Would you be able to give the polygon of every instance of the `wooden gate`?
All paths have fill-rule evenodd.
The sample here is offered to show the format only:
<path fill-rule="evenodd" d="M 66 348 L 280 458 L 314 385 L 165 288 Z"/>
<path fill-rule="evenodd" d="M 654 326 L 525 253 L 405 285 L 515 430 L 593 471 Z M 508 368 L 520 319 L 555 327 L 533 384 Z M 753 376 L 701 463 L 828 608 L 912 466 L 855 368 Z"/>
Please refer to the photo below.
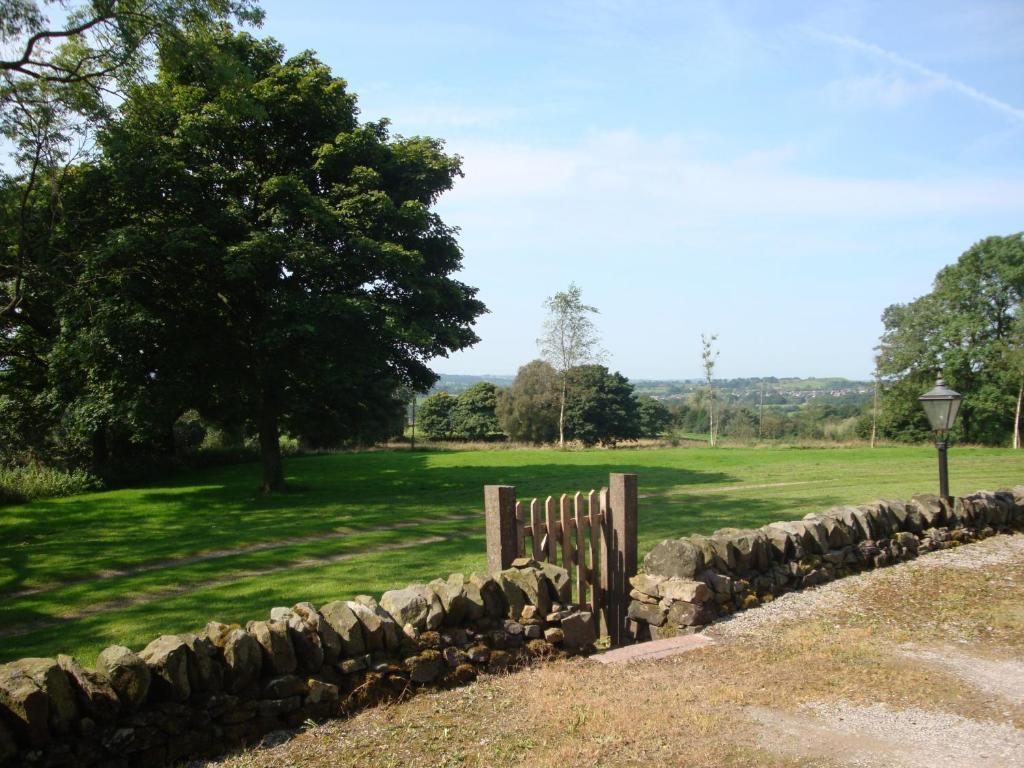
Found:
<path fill-rule="evenodd" d="M 597 622 L 599 634 L 608 635 L 614 646 L 630 640 L 626 611 L 628 606 L 629 578 L 637 573 L 638 482 L 636 474 L 610 474 L 608 487 L 583 493 L 563 494 L 557 499 L 549 495 L 542 504 L 537 497 L 527 502 L 517 500 L 514 486 L 489 485 L 484 487 L 488 568 L 493 573 L 508 568 L 516 557 L 529 556 L 538 561 L 557 564 L 569 572 L 574 587 L 576 603 L 589 606 Z"/>

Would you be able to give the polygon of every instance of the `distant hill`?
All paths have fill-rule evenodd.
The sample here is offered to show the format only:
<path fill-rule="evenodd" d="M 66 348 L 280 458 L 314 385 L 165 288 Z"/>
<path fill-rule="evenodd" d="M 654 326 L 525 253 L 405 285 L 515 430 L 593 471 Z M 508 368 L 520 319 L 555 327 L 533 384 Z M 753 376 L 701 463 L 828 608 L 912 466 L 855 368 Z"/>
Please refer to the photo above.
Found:
<path fill-rule="evenodd" d="M 857 381 L 839 377 L 813 378 L 785 377 L 766 377 L 762 378 L 740 378 L 715 380 L 715 387 L 726 392 L 737 400 L 752 400 L 759 397 L 763 385 L 767 402 L 786 402 L 803 401 L 820 397 L 826 398 L 859 400 L 871 398 L 874 384 L 870 381 Z M 684 400 L 703 385 L 703 381 L 693 379 L 685 380 L 657 380 L 637 379 L 632 381 L 637 394 L 650 396 L 660 400 Z M 487 381 L 501 387 L 508 387 L 514 379 L 514 375 L 476 375 L 442 374 L 430 392 L 447 392 L 456 396 L 478 382 Z"/>
<path fill-rule="evenodd" d="M 492 383 L 500 387 L 507 387 L 511 385 L 514 379 L 514 375 L 472 375 L 450 374 L 441 374 L 430 393 L 439 392 L 446 392 L 450 394 L 457 395 L 477 383 L 484 381 Z"/>
<path fill-rule="evenodd" d="M 861 399 L 872 395 L 874 384 L 869 381 L 858 381 L 837 377 L 820 378 L 778 377 L 744 378 L 714 380 L 714 384 L 717 389 L 726 391 L 735 398 L 741 400 L 759 397 L 763 385 L 766 399 L 782 397 L 788 400 L 804 400 L 821 397 Z M 637 393 L 663 400 L 684 399 L 705 384 L 699 380 L 634 380 L 633 384 Z"/>

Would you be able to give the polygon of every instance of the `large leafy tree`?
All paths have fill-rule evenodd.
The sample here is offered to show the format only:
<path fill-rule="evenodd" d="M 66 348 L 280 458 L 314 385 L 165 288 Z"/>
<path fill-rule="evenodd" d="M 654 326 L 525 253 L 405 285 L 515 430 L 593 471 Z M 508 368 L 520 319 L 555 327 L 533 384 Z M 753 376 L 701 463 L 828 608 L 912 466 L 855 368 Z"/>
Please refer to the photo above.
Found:
<path fill-rule="evenodd" d="M 1024 312 L 1018 312 L 1011 330 L 1002 351 L 1002 355 L 1011 389 L 1015 383 L 1017 390 L 1016 405 L 1014 409 L 1014 415 L 1011 444 L 1014 449 L 1021 449 L 1021 420 L 1024 413 Z"/>
<path fill-rule="evenodd" d="M 69 164 L 89 156 L 95 129 L 111 116 L 111 105 L 130 84 L 144 79 L 158 45 L 180 44 L 186 35 L 203 35 L 211 26 L 232 19 L 258 24 L 263 15 L 252 0 L 107 0 L 67 1 L 0 0 L 0 134 L 6 139 L 10 162 L 1 179 L 7 208 L 17 210 L 3 222 L 15 236 L 0 258 L 0 328 L 16 327 L 33 304 L 34 283 L 47 268 L 45 248 L 63 211 L 61 192 Z M 50 19 L 49 11 L 56 10 L 58 19 Z"/>
<path fill-rule="evenodd" d="M 486 440 L 501 437 L 502 433 L 497 417 L 498 387 L 489 382 L 478 382 L 455 397 L 445 391 L 432 394 L 420 404 L 417 416 L 417 424 L 426 437 L 434 439 L 455 439 Z"/>
<path fill-rule="evenodd" d="M 94 199 L 83 185 L 88 162 L 95 157 L 94 133 L 112 117 L 113 107 L 131 84 L 144 80 L 150 73 L 156 48 L 180 46 L 186 36 L 203 36 L 215 25 L 234 19 L 258 24 L 262 15 L 251 0 L 43 0 L 0 0 L 0 130 L 8 156 L 0 175 L 0 430 L 0 459 L 28 453 L 51 459 L 74 457 L 76 425 L 89 420 L 87 412 L 68 413 L 60 398 L 68 383 L 53 366 L 70 285 L 81 277 L 83 264 L 78 252 L 83 220 L 95 219 Z"/>
<path fill-rule="evenodd" d="M 583 303 L 581 290 L 575 283 L 571 283 L 566 291 L 556 293 L 545 300 L 548 316 L 544 323 L 542 335 L 538 340 L 542 356 L 557 372 L 560 384 L 558 426 L 559 446 L 564 446 L 566 434 L 566 411 L 571 370 L 579 366 L 598 363 L 603 357 L 599 335 L 590 315 L 598 314 L 597 308 Z"/>
<path fill-rule="evenodd" d="M 603 365 L 583 365 L 570 370 L 569 394 L 565 412 L 566 432 L 571 439 L 578 440 L 587 446 L 598 444 L 614 446 L 618 441 L 638 439 L 641 429 L 639 407 L 633 387 L 620 372 L 611 372 Z"/>
<path fill-rule="evenodd" d="M 261 21 L 262 13 L 251 0 L 46 0 L 0 0 L 0 41 L 3 45 L 0 55 L 0 73 L 9 84 L 22 82 L 58 85 L 86 84 L 100 95 L 126 76 L 138 76 L 143 68 L 151 63 L 152 45 L 162 35 L 196 29 L 214 20 L 234 17 L 253 22 Z M 57 10 L 57 18 L 50 18 L 49 10 Z"/>
<path fill-rule="evenodd" d="M 420 404 L 417 415 L 417 425 L 424 436 L 430 439 L 450 439 L 456 436 L 454 420 L 453 418 L 457 404 L 457 399 L 446 392 L 439 392 L 429 396 Z"/>
<path fill-rule="evenodd" d="M 501 391 L 497 405 L 497 415 L 501 429 L 514 441 L 542 444 L 553 441 L 559 435 L 559 421 L 561 382 L 557 372 L 550 364 L 542 360 L 535 360 L 520 367 L 511 386 Z"/>
<path fill-rule="evenodd" d="M 671 412 L 667 406 L 660 401 L 648 396 L 638 398 L 639 437 L 648 438 L 659 438 L 672 425 L 673 419 Z"/>
<path fill-rule="evenodd" d="M 964 394 L 959 430 L 962 440 L 997 444 L 1011 434 L 1014 411 L 1020 391 L 1021 374 L 1014 364 L 1014 328 L 1021 315 L 1024 292 L 1024 233 L 1001 237 L 989 237 L 975 244 L 951 265 L 937 273 L 932 292 L 909 303 L 889 306 L 883 314 L 884 332 L 879 346 L 878 369 L 885 382 L 886 394 L 879 423 L 884 435 L 895 438 L 918 439 L 927 436 L 927 423 L 915 398 L 933 385 L 936 374 L 941 373 L 949 385 Z"/>
<path fill-rule="evenodd" d="M 284 481 L 278 438 L 283 427 L 298 431 L 324 420 L 337 424 L 364 421 L 385 406 L 394 407 L 400 385 L 423 391 L 436 379 L 426 361 L 476 341 L 470 325 L 484 309 L 473 289 L 449 277 L 462 263 L 454 232 L 431 208 L 460 173 L 459 158 L 445 154 L 438 139 L 391 137 L 386 121 L 360 123 L 354 94 L 309 52 L 287 59 L 277 42 L 225 31 L 166 50 L 156 81 L 133 87 L 118 119 L 100 135 L 103 157 L 98 184 L 109 223 L 86 250 L 88 280 L 78 282 L 65 345 L 67 358 L 119 381 L 122 393 L 163 391 L 169 404 L 193 406 L 215 421 L 252 423 L 262 449 L 264 491 L 280 489 Z M 83 399 L 93 400 L 96 387 L 80 386 Z"/>
<path fill-rule="evenodd" d="M 478 382 L 458 395 L 452 416 L 454 431 L 457 436 L 471 440 L 484 440 L 502 437 L 502 431 L 496 414 L 498 397 L 498 387 L 490 382 Z"/>

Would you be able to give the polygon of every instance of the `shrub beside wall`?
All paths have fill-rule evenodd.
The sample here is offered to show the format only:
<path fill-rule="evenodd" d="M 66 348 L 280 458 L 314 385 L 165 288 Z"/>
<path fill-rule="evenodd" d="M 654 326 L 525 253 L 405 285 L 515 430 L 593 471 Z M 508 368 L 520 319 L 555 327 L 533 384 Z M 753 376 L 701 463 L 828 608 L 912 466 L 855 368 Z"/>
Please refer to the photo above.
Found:
<path fill-rule="evenodd" d="M 534 661 L 589 651 L 596 638 L 591 614 L 571 604 L 571 583 L 564 569 L 522 558 L 496 576 L 452 574 L 448 579 L 386 592 L 379 601 L 365 595 L 316 608 L 307 602 L 272 610 L 268 621 L 251 621 L 245 628 L 211 621 L 200 633 L 159 636 L 138 653 L 120 645 L 107 648 L 99 656 L 94 670 L 86 668 L 70 657 L 24 659 L 0 666 L 0 766 L 158 766 L 221 752 L 227 748 L 253 742 L 269 731 L 300 726 L 304 721 L 345 715 L 372 704 L 425 688 L 451 686 L 472 680 L 481 672 L 502 672 Z"/>
<path fill-rule="evenodd" d="M 796 521 L 773 523 L 754 530 L 720 529 L 710 536 L 698 535 L 660 542 L 645 558 L 643 572 L 631 580 L 629 615 L 637 639 L 659 638 L 698 631 L 716 618 L 770 601 L 787 592 L 820 584 L 858 572 L 912 559 L 923 553 L 957 546 L 1000 533 L 1024 529 L 1024 484 L 1009 491 L 981 492 L 949 501 L 930 495 L 915 496 L 909 501 L 879 501 L 855 507 L 840 507 Z"/>

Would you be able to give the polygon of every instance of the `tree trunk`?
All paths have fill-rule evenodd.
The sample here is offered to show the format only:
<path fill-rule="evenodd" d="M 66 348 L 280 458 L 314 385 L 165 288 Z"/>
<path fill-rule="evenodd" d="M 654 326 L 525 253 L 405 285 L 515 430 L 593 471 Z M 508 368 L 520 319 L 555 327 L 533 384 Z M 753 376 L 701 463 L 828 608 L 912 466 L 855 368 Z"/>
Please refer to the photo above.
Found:
<path fill-rule="evenodd" d="M 416 395 L 414 391 L 413 395 L 412 406 L 411 431 L 411 450 L 415 450 L 416 419 Z"/>
<path fill-rule="evenodd" d="M 282 459 L 280 449 L 280 437 L 276 415 L 263 415 L 259 420 L 259 435 L 263 472 L 263 479 L 260 492 L 267 493 L 283 490 L 285 486 Z"/>
<path fill-rule="evenodd" d="M 764 383 L 762 380 L 760 390 L 760 396 L 758 420 L 758 440 L 762 440 L 763 430 L 763 416 L 764 394 Z"/>
<path fill-rule="evenodd" d="M 709 443 L 710 447 L 716 447 L 716 440 L 714 416 L 714 394 L 712 389 L 709 396 Z"/>
<path fill-rule="evenodd" d="M 1022 408 L 1022 403 L 1024 403 L 1024 381 L 1022 381 L 1019 391 L 1014 423 L 1013 442 L 1013 449 L 1020 449 L 1021 445 L 1020 423 Z"/>
<path fill-rule="evenodd" d="M 874 391 L 872 414 L 872 419 L 870 443 L 871 448 L 876 448 L 876 436 L 878 407 L 878 384 L 876 380 Z"/>
<path fill-rule="evenodd" d="M 559 447 L 564 449 L 564 419 L 567 390 L 567 381 L 564 375 L 563 378 L 560 402 L 559 425 Z"/>

